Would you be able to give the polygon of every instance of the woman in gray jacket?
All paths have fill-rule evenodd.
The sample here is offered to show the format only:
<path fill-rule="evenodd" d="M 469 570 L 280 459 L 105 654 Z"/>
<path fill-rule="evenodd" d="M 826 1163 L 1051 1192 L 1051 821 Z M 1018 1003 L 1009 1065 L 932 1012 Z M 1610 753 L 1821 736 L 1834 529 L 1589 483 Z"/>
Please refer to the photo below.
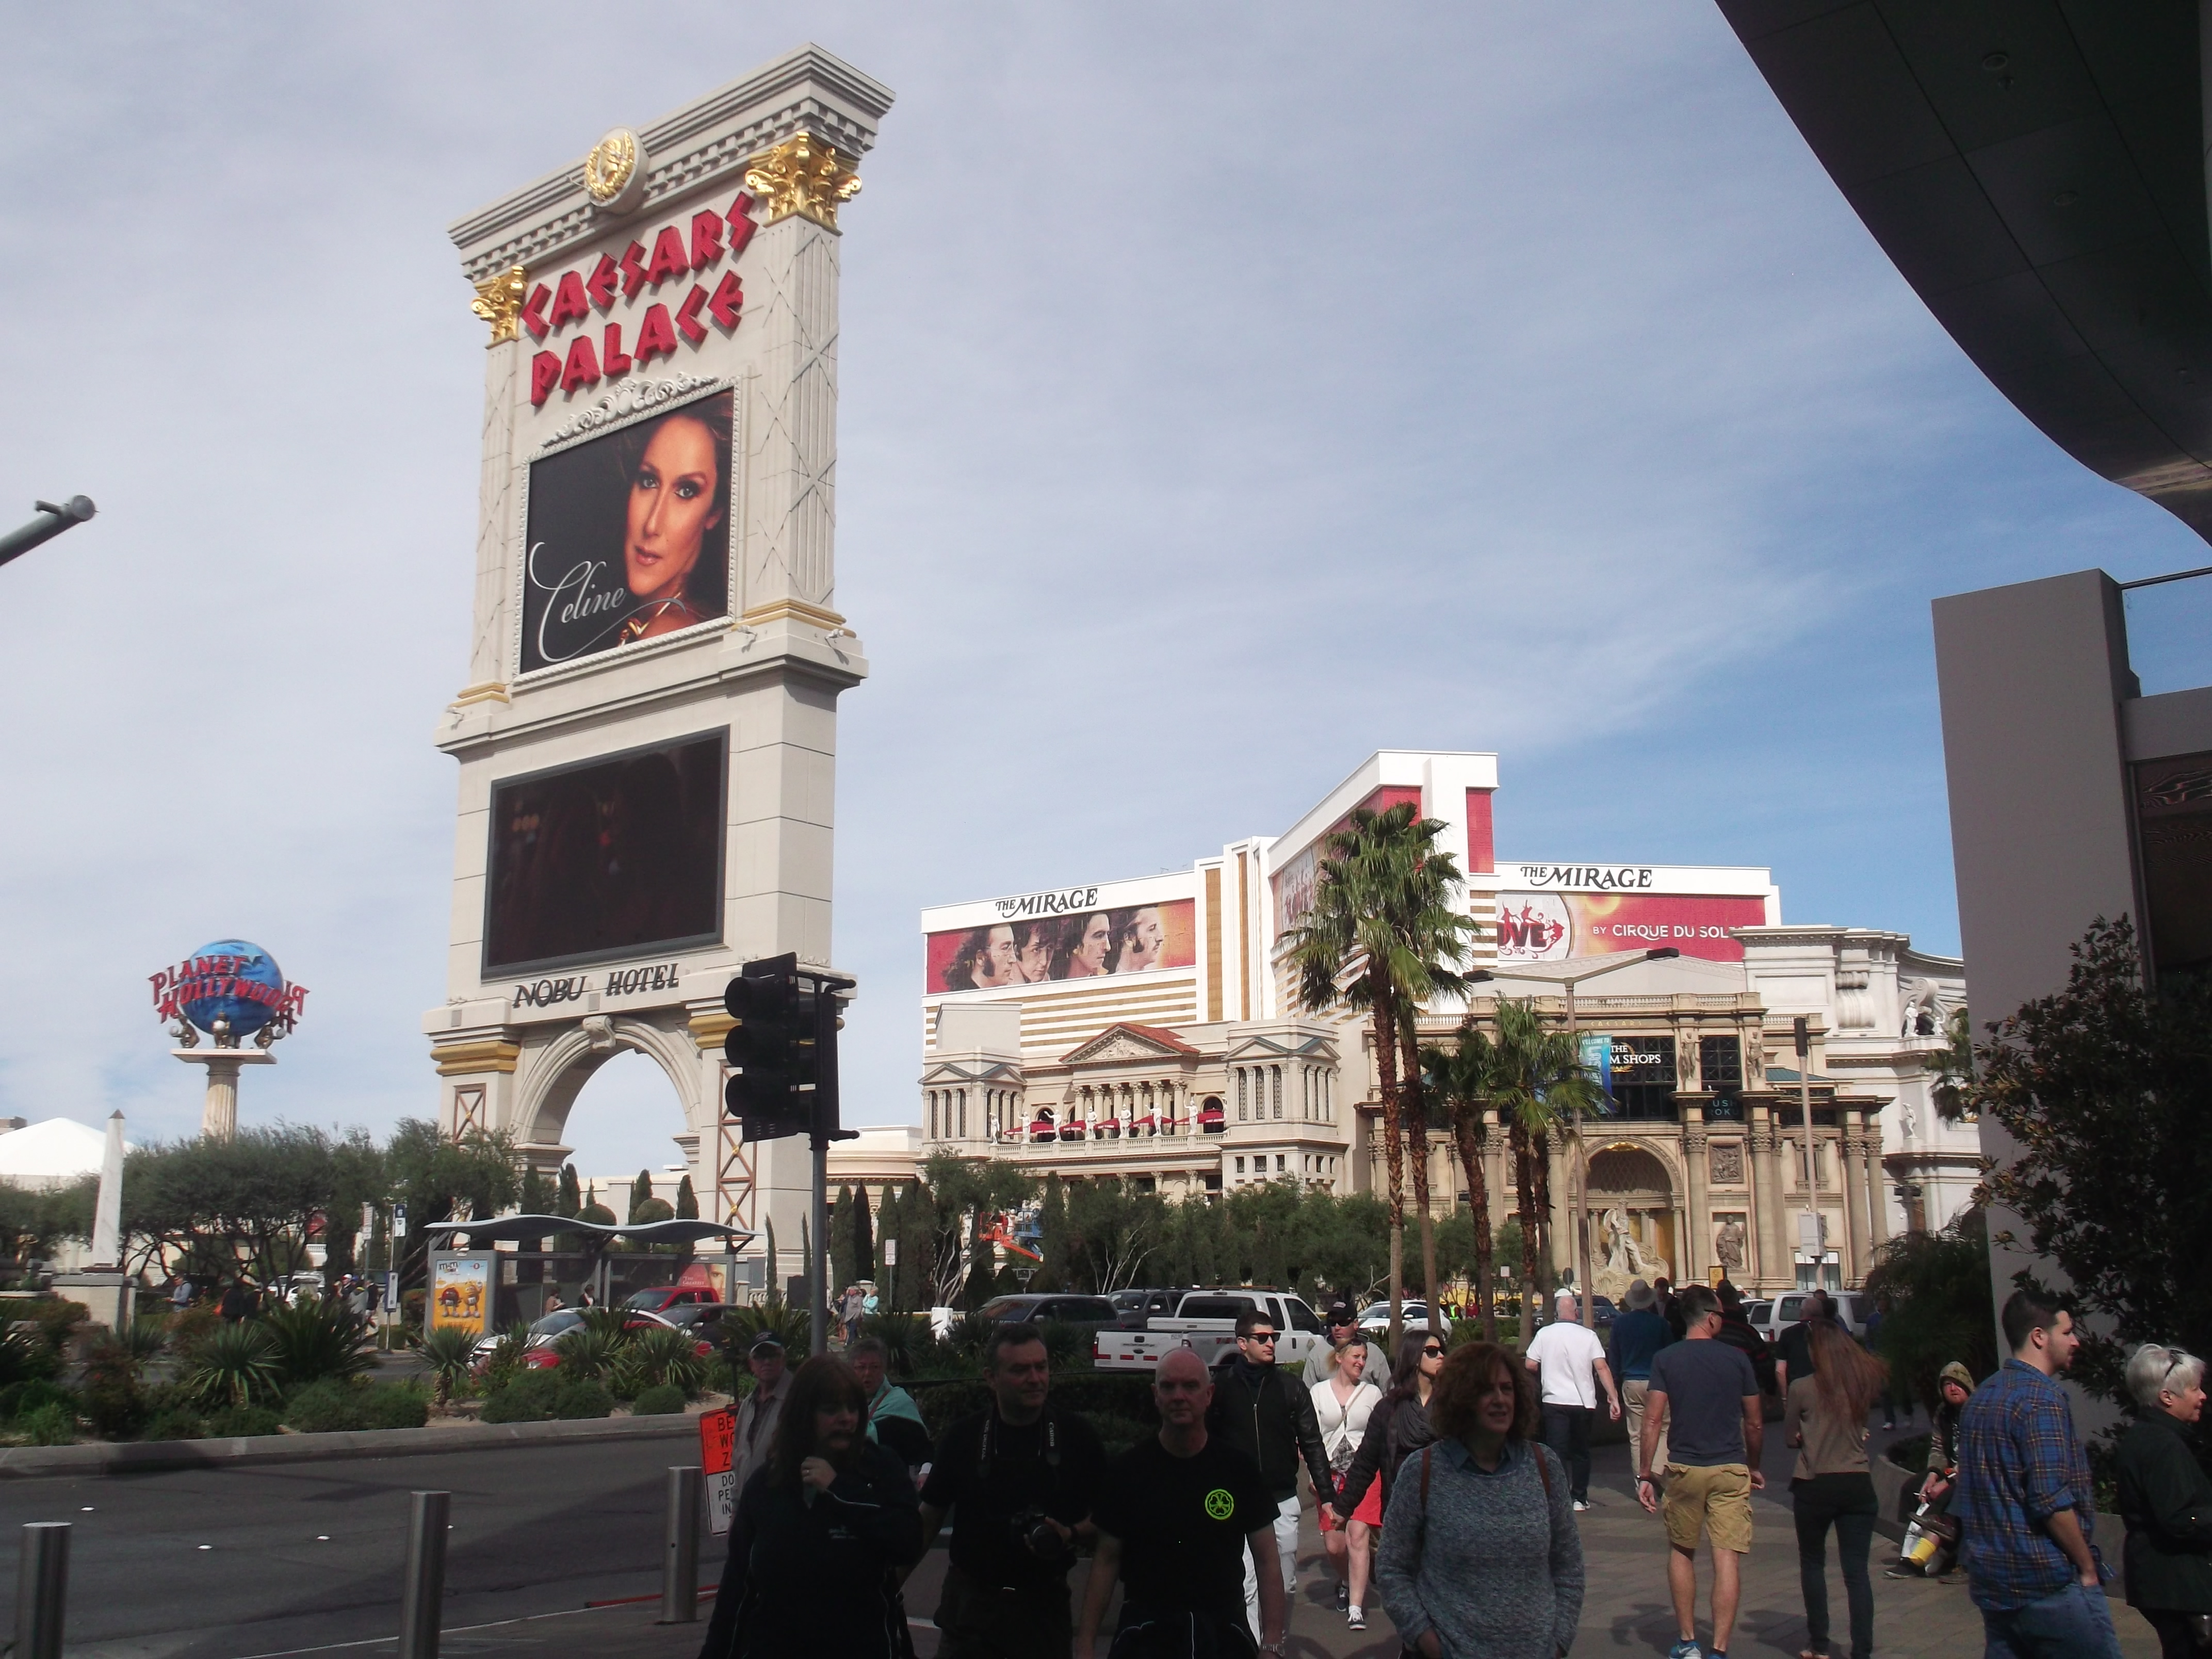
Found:
<path fill-rule="evenodd" d="M 1507 1350 L 1479 1341 L 1454 1351 L 1445 1361 L 1427 1404 L 1437 1439 L 1407 1458 L 1391 1492 L 1378 1553 L 1376 1577 L 1385 1607 L 1403 1642 L 1430 1659 L 1555 1659 L 1571 1648 L 1584 1596 L 1584 1567 L 1565 1467 L 1538 1437 L 1541 1419 L 1532 1377 Z"/>

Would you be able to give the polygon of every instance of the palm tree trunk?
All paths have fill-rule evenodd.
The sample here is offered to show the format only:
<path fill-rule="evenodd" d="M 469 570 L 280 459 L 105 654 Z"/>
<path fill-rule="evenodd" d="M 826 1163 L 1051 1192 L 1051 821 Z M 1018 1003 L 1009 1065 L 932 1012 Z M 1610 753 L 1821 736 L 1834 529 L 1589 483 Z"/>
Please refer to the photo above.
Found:
<path fill-rule="evenodd" d="M 1418 1035 L 1411 1012 L 1403 1018 L 1401 1030 L 1405 1071 L 1401 1098 L 1412 1156 L 1416 1203 L 1418 1207 L 1424 1273 L 1425 1303 L 1431 1333 L 1444 1334 L 1438 1307 L 1436 1258 L 1431 1210 L 1425 1085 L 1419 1065 Z"/>
<path fill-rule="evenodd" d="M 1474 1286 L 1485 1341 L 1497 1341 L 1496 1314 L 1492 1279 L 1493 1243 L 1487 1208 L 1488 1198 L 1480 1139 L 1480 1106 L 1462 1101 L 1454 1111 L 1454 1127 L 1456 1146 L 1468 1186 L 1474 1237 Z"/>
<path fill-rule="evenodd" d="M 1395 1354 L 1402 1328 L 1403 1285 L 1404 1164 L 1401 1130 L 1395 1024 L 1388 982 L 1378 969 L 1370 969 L 1376 993 L 1373 1005 L 1373 1018 L 1389 1191 L 1390 1304 L 1389 1352 Z"/>
<path fill-rule="evenodd" d="M 1531 1158 L 1534 1165 L 1540 1226 L 1542 1231 L 1543 1261 L 1548 1264 L 1553 1253 L 1553 1205 L 1550 1182 L 1549 1154 L 1550 1133 L 1546 1131 L 1536 1133 L 1532 1139 Z"/>
<path fill-rule="evenodd" d="M 1510 1127 L 1510 1135 L 1516 1176 L 1516 1212 L 1522 1235 L 1521 1297 L 1518 1320 L 1519 1346 L 1525 1352 L 1532 1336 L 1534 1300 L 1536 1291 L 1535 1255 L 1538 1242 L 1534 1164 L 1526 1128 L 1516 1121 Z"/>

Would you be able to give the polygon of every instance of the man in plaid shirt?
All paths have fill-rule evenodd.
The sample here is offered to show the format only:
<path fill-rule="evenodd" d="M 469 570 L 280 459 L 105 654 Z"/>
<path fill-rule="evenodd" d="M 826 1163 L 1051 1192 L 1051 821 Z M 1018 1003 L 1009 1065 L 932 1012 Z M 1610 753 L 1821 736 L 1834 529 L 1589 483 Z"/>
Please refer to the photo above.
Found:
<path fill-rule="evenodd" d="M 2093 1543 L 2094 1504 L 2087 1462 L 2057 1375 L 2069 1366 L 2079 1343 L 2069 1314 L 2046 1296 L 2022 1290 L 2009 1298 L 2002 1311 L 2002 1326 L 2014 1355 L 1969 1400 L 1960 1419 L 1959 1473 L 1952 1513 L 1962 1522 L 1970 1595 L 1983 1613 L 1986 1659 L 2122 1659 L 2103 1583 L 2106 1572 Z"/>

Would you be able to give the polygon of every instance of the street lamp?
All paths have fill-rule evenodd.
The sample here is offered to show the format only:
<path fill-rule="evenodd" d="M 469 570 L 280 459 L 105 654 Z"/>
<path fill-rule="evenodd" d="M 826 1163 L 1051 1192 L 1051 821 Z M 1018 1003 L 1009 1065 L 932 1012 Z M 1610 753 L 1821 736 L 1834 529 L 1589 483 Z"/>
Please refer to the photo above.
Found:
<path fill-rule="evenodd" d="M 1544 971 L 1541 968 L 1476 969 L 1468 976 L 1471 983 L 1512 979 L 1563 986 L 1569 1036 L 1579 1039 L 1575 988 L 1584 981 L 1645 962 L 1680 957 L 1680 951 L 1674 946 L 1579 959 L 1587 965 L 1576 969 L 1571 957 L 1565 970 Z M 1579 1103 L 1571 1103 L 1569 1208 L 1575 1271 L 1583 1325 L 1594 1329 L 1594 1311 L 1588 1262 L 1586 1184 L 1586 1161 L 1582 1138 Z M 1534 1240 L 1523 1240 L 1523 1249 L 1534 1249 Z"/>
<path fill-rule="evenodd" d="M 0 566 L 94 516 L 97 509 L 90 499 L 80 494 L 60 506 L 42 501 L 33 503 L 39 517 L 0 538 Z"/>

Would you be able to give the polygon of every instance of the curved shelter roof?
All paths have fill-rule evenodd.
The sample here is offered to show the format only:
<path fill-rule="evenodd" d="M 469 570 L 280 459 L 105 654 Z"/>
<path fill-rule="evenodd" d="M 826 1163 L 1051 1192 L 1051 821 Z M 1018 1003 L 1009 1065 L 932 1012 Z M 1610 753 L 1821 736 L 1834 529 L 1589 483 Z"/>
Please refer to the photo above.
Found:
<path fill-rule="evenodd" d="M 724 1239 L 740 1243 L 757 1236 L 744 1229 L 696 1218 L 677 1218 L 647 1224 L 599 1224 L 577 1218 L 539 1214 L 504 1216 L 482 1221 L 456 1221 L 429 1224 L 422 1230 L 426 1237 L 449 1237 L 456 1234 L 466 1235 L 473 1246 L 485 1243 L 536 1240 L 556 1234 L 580 1235 L 610 1240 L 617 1237 L 647 1244 L 695 1243 L 708 1239 Z"/>
<path fill-rule="evenodd" d="M 1801 133 L 1899 271 L 1986 377 L 2048 437 L 2094 472 L 2148 496 L 2212 540 L 2212 281 L 2197 0 L 1720 0 L 1721 9 Z"/>

